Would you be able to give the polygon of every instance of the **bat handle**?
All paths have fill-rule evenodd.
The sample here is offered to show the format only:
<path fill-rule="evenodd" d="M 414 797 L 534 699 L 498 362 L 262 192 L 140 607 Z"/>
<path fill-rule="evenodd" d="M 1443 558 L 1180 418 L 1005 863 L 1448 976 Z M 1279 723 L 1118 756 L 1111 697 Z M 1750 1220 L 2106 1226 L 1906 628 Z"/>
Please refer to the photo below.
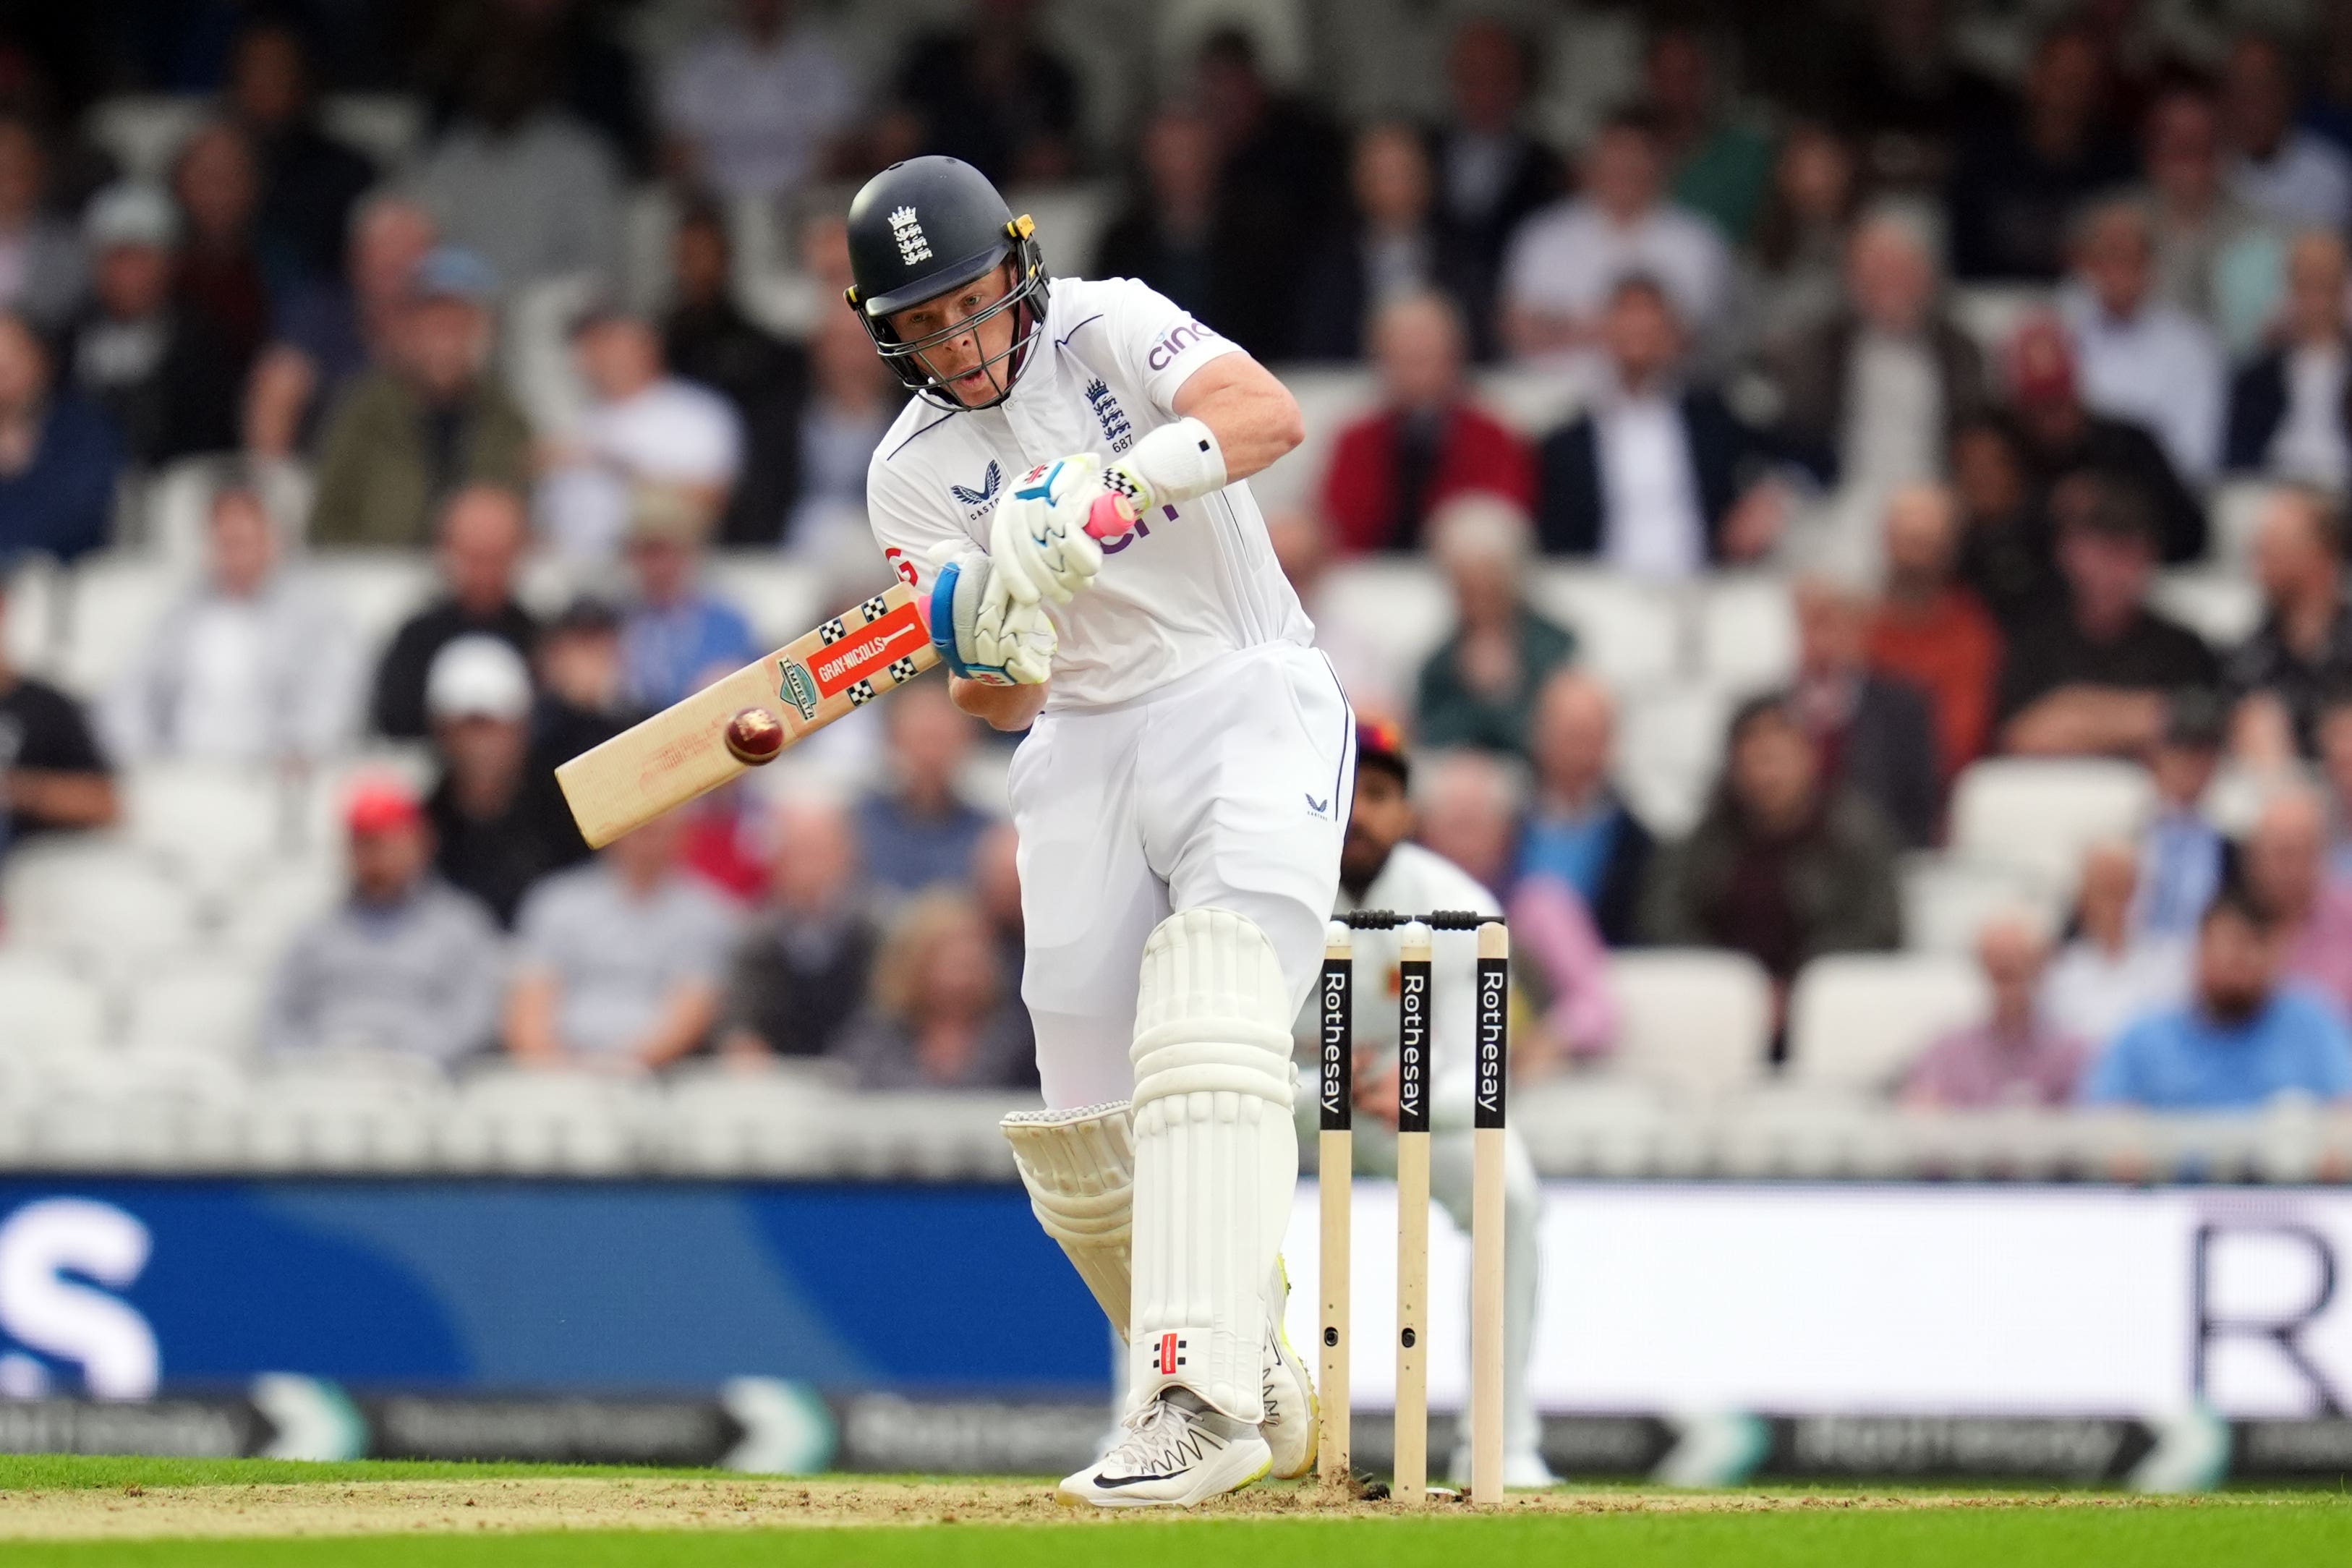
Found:
<path fill-rule="evenodd" d="M 1126 511 L 1121 497 L 1107 491 L 1096 498 L 1091 504 L 1085 531 L 1098 542 L 1111 542 L 1133 531 L 1139 521 Z"/>

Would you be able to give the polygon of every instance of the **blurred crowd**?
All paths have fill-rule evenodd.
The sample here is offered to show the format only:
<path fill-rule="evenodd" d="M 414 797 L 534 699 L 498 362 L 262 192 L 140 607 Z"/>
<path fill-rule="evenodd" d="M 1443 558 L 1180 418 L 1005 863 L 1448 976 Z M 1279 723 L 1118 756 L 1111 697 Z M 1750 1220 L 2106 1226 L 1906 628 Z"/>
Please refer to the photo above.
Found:
<path fill-rule="evenodd" d="M 2344 581 L 2352 416 L 2352 9 L 2091 1 L 2078 6 L 1841 0 L 1787 5 L 1370 7 L 1363 26 L 1422 28 L 1433 85 L 1410 112 L 1294 88 L 1272 44 L 1334 39 L 1351 6 L 1267 5 L 1300 26 L 1202 25 L 1146 80 L 1108 81 L 1055 7 L 1010 0 L 931 6 L 877 58 L 858 5 L 511 0 L 140 5 L 88 24 L 0 24 L 0 562 L 55 569 L 156 543 L 136 523 L 155 475 L 209 463 L 197 571 L 107 690 L 68 691 L 0 662 L 0 845 L 118 821 L 117 770 L 162 757 L 296 767 L 394 742 L 422 748 L 430 780 L 367 773 L 341 798 L 349 897 L 298 937 L 273 978 L 260 1039 L 278 1058 L 351 1042 L 429 1056 L 660 1067 L 696 1055 L 828 1057 L 871 1088 L 1030 1083 L 1014 845 L 974 778 L 1000 746 L 923 682 L 887 703 L 855 788 L 732 789 L 592 857 L 551 784 L 551 767 L 797 630 L 709 586 L 714 551 L 780 552 L 862 592 L 864 469 L 901 395 L 838 298 L 846 190 L 896 157 L 950 152 L 1021 191 L 1117 190 L 1075 271 L 1142 278 L 1275 366 L 1359 366 L 1370 395 L 1318 449 L 1308 503 L 1271 519 L 1276 552 L 1314 614 L 1335 572 L 1387 560 L 1444 584 L 1452 629 L 1408 681 L 1356 626 L 1318 615 L 1360 711 L 1399 723 L 1422 754 L 1421 835 L 1507 901 L 1568 908 L 1607 946 L 1734 950 L 1770 977 L 1778 1016 L 1809 963 L 1904 946 L 1904 858 L 1945 843 L 1954 782 L 1986 757 L 2121 759 L 2147 768 L 2158 805 L 2138 835 L 2093 850 L 2064 914 L 2000 913 L 1980 935 L 1990 1016 L 1934 1046 L 1900 1089 L 1916 1103 L 2121 1101 L 2186 1110 L 2352 1093 L 2352 634 Z M 1695 824 L 1649 822 L 1620 792 L 1619 690 L 1528 584 L 1565 563 L 1651 592 L 1755 574 L 1791 585 L 1795 679 L 1738 703 Z M 2243 555 L 2261 609 L 2252 631 L 2217 641 L 2158 607 L 2163 572 L 2234 573 L 2216 488 L 2244 477 L 2273 483 Z M 311 563 L 340 551 L 430 552 L 439 584 L 382 646 L 363 646 Z M 94 108 L 137 89 L 188 110 L 161 178 L 115 165 Z M 422 129 L 409 156 L 386 163 L 323 111 L 355 92 L 404 104 Z M 1556 113 L 1563 37 L 1622 43 L 1582 118 Z M 667 215 L 654 287 L 626 266 L 631 192 Z M 526 395 L 520 329 L 552 347 L 566 399 Z M 1485 397 L 1505 381 L 1562 411 L 1532 437 Z M 2218 774 L 2257 781 L 2259 807 L 2226 830 L 2209 807 Z M 1575 1037 L 1529 1058 L 1605 1058 L 1608 1040 Z"/>

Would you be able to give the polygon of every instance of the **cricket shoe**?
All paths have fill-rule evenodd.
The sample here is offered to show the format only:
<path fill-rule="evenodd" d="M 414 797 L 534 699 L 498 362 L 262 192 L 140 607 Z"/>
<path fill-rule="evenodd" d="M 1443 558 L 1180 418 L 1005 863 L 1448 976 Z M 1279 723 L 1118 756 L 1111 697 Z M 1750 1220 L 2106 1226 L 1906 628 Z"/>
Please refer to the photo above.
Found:
<path fill-rule="evenodd" d="M 1288 1290 L 1287 1268 L 1277 1262 L 1278 1289 L 1271 1301 L 1263 1366 L 1263 1420 L 1258 1430 L 1270 1449 L 1272 1474 L 1280 1479 L 1296 1479 L 1312 1472 L 1318 1458 L 1318 1431 L 1317 1395 L 1310 1373 L 1289 1343 L 1284 1325 Z"/>
<path fill-rule="evenodd" d="M 1125 1419 L 1121 1439 L 1101 1459 L 1064 1479 L 1056 1489 L 1056 1500 L 1066 1506 L 1132 1507 L 1189 1507 L 1240 1489 L 1268 1474 L 1270 1452 L 1256 1426 L 1223 1415 L 1182 1386 L 1173 1386 Z"/>

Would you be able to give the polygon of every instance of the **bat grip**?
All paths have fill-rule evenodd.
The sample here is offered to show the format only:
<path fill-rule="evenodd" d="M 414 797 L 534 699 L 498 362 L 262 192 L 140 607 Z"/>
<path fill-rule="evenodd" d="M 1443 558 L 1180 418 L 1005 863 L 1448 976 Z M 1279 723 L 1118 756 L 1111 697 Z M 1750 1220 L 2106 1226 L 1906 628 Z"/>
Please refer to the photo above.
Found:
<path fill-rule="evenodd" d="M 1105 491 L 1091 502 L 1084 531 L 1099 542 L 1113 542 L 1135 530 L 1138 520 L 1129 515 L 1119 496 Z"/>

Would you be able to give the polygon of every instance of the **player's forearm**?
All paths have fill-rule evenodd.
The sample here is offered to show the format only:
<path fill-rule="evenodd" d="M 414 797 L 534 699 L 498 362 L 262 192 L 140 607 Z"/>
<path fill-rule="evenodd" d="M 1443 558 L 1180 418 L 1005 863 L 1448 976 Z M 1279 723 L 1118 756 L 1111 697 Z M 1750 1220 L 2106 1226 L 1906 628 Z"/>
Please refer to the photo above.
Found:
<path fill-rule="evenodd" d="M 950 676 L 950 696 L 959 709 L 1005 732 L 1026 730 L 1043 710 L 1050 683 L 1004 686 Z"/>
<path fill-rule="evenodd" d="M 705 984 L 691 984 L 682 986 L 671 999 L 654 1028 L 640 1042 L 634 1055 L 646 1068 L 660 1068 L 688 1053 L 708 1035 L 718 1018 L 719 997 L 716 987 Z"/>
<path fill-rule="evenodd" d="M 105 826 L 115 821 L 120 806 L 111 777 L 98 773 L 17 768 L 0 777 L 0 803 L 45 826 L 66 828 Z"/>
<path fill-rule="evenodd" d="M 1214 436 L 1222 453 L 1226 482 L 1240 480 L 1258 473 L 1301 444 L 1306 430 L 1297 400 L 1274 374 L 1243 353 L 1229 353 L 1209 363 L 1182 385 L 1173 401 L 1178 415 L 1201 420 Z"/>
<path fill-rule="evenodd" d="M 2150 693 L 2126 692 L 2080 685 L 2063 688 L 2028 706 L 2009 722 L 2003 736 L 2008 752 L 2024 755 L 2122 754 L 2140 751 L 2158 739 L 2166 709 L 2161 696 Z"/>
<path fill-rule="evenodd" d="M 551 1065 L 560 1060 L 563 1053 L 554 1027 L 556 996 L 553 980 L 543 975 L 527 975 L 517 981 L 509 996 L 505 1023 L 506 1046 L 510 1054 L 522 1060 Z"/>

